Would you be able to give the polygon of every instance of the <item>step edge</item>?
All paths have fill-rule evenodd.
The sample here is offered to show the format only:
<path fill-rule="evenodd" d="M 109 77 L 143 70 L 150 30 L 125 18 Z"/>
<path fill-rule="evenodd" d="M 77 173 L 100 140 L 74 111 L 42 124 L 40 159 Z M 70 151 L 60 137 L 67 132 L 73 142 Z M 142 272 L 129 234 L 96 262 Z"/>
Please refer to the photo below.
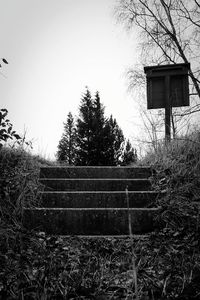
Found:
<path fill-rule="evenodd" d="M 29 208 L 23 207 L 23 210 L 34 211 L 54 211 L 116 211 L 114 210 L 119 211 L 157 211 L 161 209 L 161 208 L 159 205 L 158 207 L 148 208 L 143 207 L 139 208 L 104 208 L 43 208 L 45 207 Z"/>
<path fill-rule="evenodd" d="M 109 194 L 107 195 L 114 194 L 119 194 L 124 195 L 126 194 L 125 190 L 123 191 L 103 191 L 99 190 L 101 191 L 39 191 L 39 194 L 55 195 L 56 194 L 60 195 L 61 194 L 90 194 L 88 195 L 95 194 L 93 195 L 100 194 Z M 127 193 L 129 194 L 145 194 L 160 195 L 164 194 L 165 196 L 166 192 L 149 191 L 132 191 L 132 190 Z"/>
<path fill-rule="evenodd" d="M 40 178 L 39 181 L 53 181 L 51 180 L 58 181 L 112 181 L 110 180 L 115 181 L 148 181 L 149 183 L 149 179 L 147 178 Z"/>
<path fill-rule="evenodd" d="M 97 238 L 107 239 L 114 238 L 119 239 L 124 238 L 128 238 L 130 239 L 130 235 L 128 234 L 126 235 L 53 235 L 57 237 L 58 236 L 62 238 L 80 238 L 80 239 L 84 238 L 88 239 Z M 150 234 L 132 234 L 131 237 L 134 239 L 148 239 L 150 236 Z"/>
<path fill-rule="evenodd" d="M 51 169 L 55 168 L 62 169 L 60 168 L 67 169 L 79 169 L 77 168 L 84 169 L 104 169 L 102 168 L 109 169 L 146 169 L 151 170 L 152 168 L 153 167 L 145 166 L 64 166 L 54 165 L 56 166 L 52 166 L 40 167 L 40 169 Z"/>

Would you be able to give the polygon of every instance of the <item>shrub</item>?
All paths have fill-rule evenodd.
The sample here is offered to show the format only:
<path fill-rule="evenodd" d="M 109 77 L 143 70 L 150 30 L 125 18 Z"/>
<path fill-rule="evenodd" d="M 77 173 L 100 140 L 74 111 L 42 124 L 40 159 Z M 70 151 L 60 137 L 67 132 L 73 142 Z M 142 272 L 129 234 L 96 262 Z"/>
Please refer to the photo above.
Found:
<path fill-rule="evenodd" d="M 15 130 L 13 130 L 13 126 L 9 119 L 7 119 L 7 115 L 8 113 L 7 109 L 0 109 L 0 150 L 6 142 L 10 140 L 14 140 L 15 142 L 19 144 L 22 140 L 22 138 L 17 134 Z"/>

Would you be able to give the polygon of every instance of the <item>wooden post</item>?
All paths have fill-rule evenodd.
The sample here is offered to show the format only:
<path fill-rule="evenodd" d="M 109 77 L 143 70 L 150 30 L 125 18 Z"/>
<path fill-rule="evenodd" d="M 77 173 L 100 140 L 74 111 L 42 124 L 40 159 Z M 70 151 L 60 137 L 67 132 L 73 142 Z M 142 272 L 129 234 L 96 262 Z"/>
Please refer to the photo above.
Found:
<path fill-rule="evenodd" d="M 165 93 L 166 91 L 165 98 L 165 143 L 168 144 L 171 140 L 171 111 L 170 94 L 170 77 L 167 75 L 165 78 Z"/>

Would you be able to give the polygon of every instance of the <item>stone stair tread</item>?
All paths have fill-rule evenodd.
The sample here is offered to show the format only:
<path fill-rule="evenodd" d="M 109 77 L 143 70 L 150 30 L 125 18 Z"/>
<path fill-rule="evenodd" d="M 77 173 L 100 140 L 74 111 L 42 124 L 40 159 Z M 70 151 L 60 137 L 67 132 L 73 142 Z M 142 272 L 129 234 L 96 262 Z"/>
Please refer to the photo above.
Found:
<path fill-rule="evenodd" d="M 115 209 L 117 208 L 103 209 L 64 209 L 59 208 L 47 209 L 42 208 L 28 209 L 24 209 L 24 221 L 28 229 L 35 229 L 47 232 L 48 234 L 71 235 L 125 235 L 129 233 L 128 218 L 128 212 L 130 213 L 131 217 L 132 230 L 133 234 L 140 233 L 145 233 L 153 231 L 154 225 L 153 217 L 158 213 L 160 208 L 145 208 L 139 209 L 135 208 L 131 209 Z"/>
<path fill-rule="evenodd" d="M 151 184 L 149 180 L 150 179 L 135 179 L 129 178 L 125 179 L 113 178 L 115 179 L 109 178 L 94 178 L 89 179 L 87 178 L 80 178 L 76 179 L 56 178 L 46 178 L 44 179 L 40 179 L 40 183 L 44 185 L 45 186 L 45 190 L 68 191 L 72 190 L 81 191 L 87 190 L 96 191 L 114 191 L 112 190 L 124 191 L 127 186 L 129 190 L 150 190 L 151 188 Z"/>
<path fill-rule="evenodd" d="M 40 173 L 40 177 L 43 178 L 47 178 L 60 177 L 58 178 L 67 177 L 75 178 L 82 177 L 86 178 L 101 177 L 105 178 L 108 177 L 121 177 L 126 178 L 130 176 L 133 177 L 140 178 L 144 177 L 145 178 L 149 177 L 153 174 L 150 167 L 144 167 L 132 166 L 134 167 L 126 166 L 52 166 L 50 167 L 42 167 Z"/>
<path fill-rule="evenodd" d="M 104 207 L 106 208 L 111 207 L 122 208 L 127 207 L 127 197 L 125 191 L 64 191 L 44 191 L 40 193 L 41 200 L 40 203 L 40 207 L 44 207 L 77 208 L 93 208 Z M 161 197 L 160 193 L 152 191 L 131 191 L 128 193 L 129 199 L 129 207 L 147 207 L 151 206 L 155 202 L 157 198 Z"/>
<path fill-rule="evenodd" d="M 54 166 L 50 167 L 41 167 L 39 182 L 44 185 L 44 190 L 40 192 L 40 207 L 30 208 L 24 208 L 23 215 L 23 221 L 27 229 L 36 229 L 40 231 L 44 231 L 48 234 L 66 236 L 76 236 L 97 238 L 106 237 L 129 237 L 128 215 L 131 215 L 132 232 L 136 236 L 140 236 L 148 233 L 154 231 L 154 217 L 160 212 L 160 207 L 155 204 L 156 199 L 165 193 L 152 190 L 150 178 L 152 174 L 151 167 L 126 166 L 122 167 L 118 166 Z M 127 201 L 126 188 L 128 188 L 129 208 L 127 208 Z"/>

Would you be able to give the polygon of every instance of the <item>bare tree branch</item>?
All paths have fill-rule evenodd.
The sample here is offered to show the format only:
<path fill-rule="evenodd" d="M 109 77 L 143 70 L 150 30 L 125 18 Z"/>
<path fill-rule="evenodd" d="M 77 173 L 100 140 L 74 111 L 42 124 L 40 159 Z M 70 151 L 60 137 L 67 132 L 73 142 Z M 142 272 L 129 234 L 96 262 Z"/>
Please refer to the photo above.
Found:
<path fill-rule="evenodd" d="M 134 25 L 138 26 L 144 34 L 143 51 L 150 51 L 152 55 L 152 63 L 154 60 L 153 56 L 157 56 L 157 62 L 159 63 L 163 62 L 174 63 L 180 62 L 189 63 L 192 58 L 195 62 L 197 58 L 200 44 L 200 31 L 198 31 L 200 19 L 195 16 L 200 16 L 200 6 L 197 0 L 193 0 L 193 3 L 184 2 L 180 0 L 169 1 L 165 0 L 128 0 L 121 0 L 119 9 L 123 22 L 128 22 L 130 27 Z M 193 85 L 200 99 L 200 88 L 199 86 L 200 80 L 195 76 L 192 67 L 189 71 L 189 75 L 193 83 Z M 192 46 L 191 41 L 195 41 Z M 196 61 L 196 66 L 200 64 Z"/>

